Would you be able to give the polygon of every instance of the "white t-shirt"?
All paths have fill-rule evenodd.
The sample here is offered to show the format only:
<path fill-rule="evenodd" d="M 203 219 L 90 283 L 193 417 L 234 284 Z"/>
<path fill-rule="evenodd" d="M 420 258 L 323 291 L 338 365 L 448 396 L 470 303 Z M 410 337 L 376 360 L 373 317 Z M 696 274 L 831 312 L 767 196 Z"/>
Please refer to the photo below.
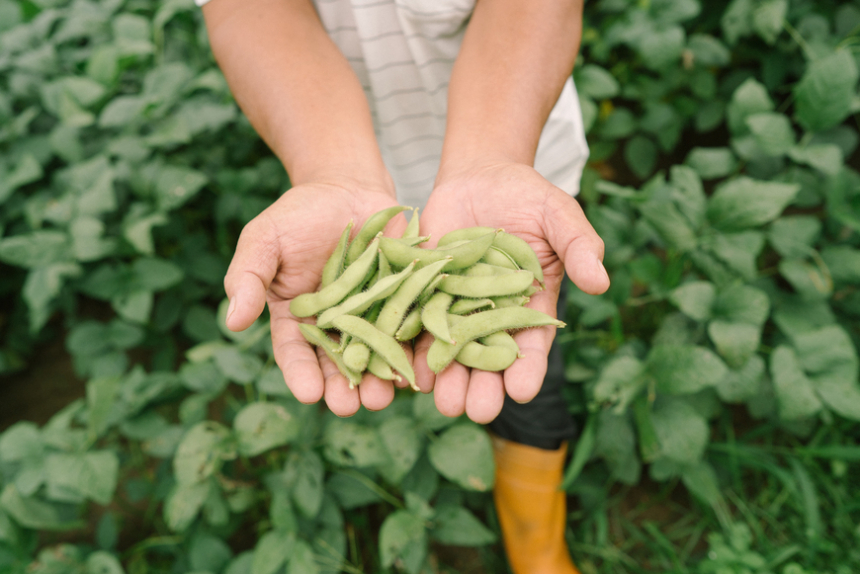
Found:
<path fill-rule="evenodd" d="M 429 197 L 439 164 L 445 128 L 448 83 L 475 0 L 313 0 L 325 29 L 347 59 L 358 78 L 367 97 L 379 146 L 386 165 L 395 183 L 399 202 L 404 205 L 423 207 Z M 542 132 L 537 151 L 534 168 L 551 182 L 572 195 L 578 192 L 580 179 L 588 154 L 579 102 L 573 83 L 569 78 Z M 200 6 L 210 0 L 196 0 Z"/>

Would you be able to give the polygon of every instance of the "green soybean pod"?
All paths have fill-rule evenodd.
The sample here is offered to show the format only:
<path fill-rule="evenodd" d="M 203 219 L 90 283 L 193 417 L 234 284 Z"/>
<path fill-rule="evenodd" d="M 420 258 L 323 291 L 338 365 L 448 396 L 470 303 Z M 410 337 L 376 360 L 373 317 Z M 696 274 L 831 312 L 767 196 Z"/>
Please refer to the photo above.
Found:
<path fill-rule="evenodd" d="M 437 340 L 431 344 L 427 357 L 428 365 L 434 372 L 439 373 L 454 359 L 467 342 L 501 331 L 548 325 L 564 326 L 563 322 L 557 320 L 537 310 L 523 307 L 509 307 L 500 309 L 495 309 L 461 317 L 450 329 L 451 336 L 457 343 L 453 345 Z"/>
<path fill-rule="evenodd" d="M 339 277 L 342 272 L 350 233 L 354 222 L 350 220 L 343 232 L 335 249 L 327 261 L 323 269 L 321 279 L 321 287 L 326 287 Z"/>
<path fill-rule="evenodd" d="M 317 317 L 317 326 L 324 329 L 331 328 L 332 321 L 335 317 L 345 314 L 360 315 L 376 302 L 384 299 L 394 293 L 406 278 L 414 272 L 414 262 L 398 273 L 388 276 L 379 280 L 367 290 L 349 297 L 339 304 L 322 311 Z"/>
<path fill-rule="evenodd" d="M 299 295 L 290 303 L 290 312 L 297 317 L 307 317 L 315 315 L 321 311 L 337 304 L 347 297 L 353 289 L 360 286 L 367 280 L 367 276 L 374 272 L 378 248 L 378 238 L 373 240 L 357 260 L 343 271 L 341 275 L 333 282 L 318 292 Z"/>
<path fill-rule="evenodd" d="M 434 250 L 408 246 L 402 241 L 392 238 L 382 238 L 379 246 L 391 263 L 397 266 L 403 266 L 415 259 L 420 259 L 419 268 L 447 258 L 451 260 L 445 268 L 447 270 L 455 270 L 470 267 L 480 259 L 492 243 L 494 236 L 494 232 L 471 241 Z"/>
<path fill-rule="evenodd" d="M 478 262 L 459 273 L 464 276 L 475 277 L 483 276 L 483 277 L 504 275 L 508 275 L 515 272 L 516 270 L 491 264 Z"/>
<path fill-rule="evenodd" d="M 442 237 L 437 244 L 439 247 L 451 244 L 458 241 L 473 240 L 489 233 L 494 233 L 498 230 L 488 227 L 471 227 L 451 231 Z"/>
<path fill-rule="evenodd" d="M 383 380 L 394 380 L 399 381 L 403 379 L 394 372 L 389 364 L 378 354 L 372 351 L 368 364 L 367 369 L 370 373 Z"/>
<path fill-rule="evenodd" d="M 512 296 L 496 297 L 492 298 L 496 308 L 513 307 L 524 307 L 530 300 L 529 296 L 517 295 L 510 295 Z"/>
<path fill-rule="evenodd" d="M 488 298 L 476 299 L 462 298 L 452 304 L 448 311 L 450 314 L 461 315 L 482 309 L 486 307 L 495 308 L 495 304 L 493 300 Z"/>
<path fill-rule="evenodd" d="M 455 344 L 450 336 L 447 318 L 447 312 L 449 307 L 453 301 L 453 296 L 442 292 L 436 292 L 430 299 L 421 310 L 421 319 L 425 329 L 431 333 L 437 339 L 439 339 L 451 344 Z"/>
<path fill-rule="evenodd" d="M 506 275 L 482 277 L 470 277 L 458 275 L 451 275 L 439 283 L 438 290 L 461 297 L 480 298 L 497 297 L 516 294 L 523 291 L 533 283 L 534 277 L 532 273 L 525 270 L 521 270 Z"/>
<path fill-rule="evenodd" d="M 504 232 L 499 232 L 494 239 L 493 245 L 508 254 L 516 263 L 521 268 L 532 272 L 540 284 L 544 286 L 544 280 L 542 268 L 536 254 L 530 245 L 524 240 L 514 235 Z"/>
<path fill-rule="evenodd" d="M 402 235 L 402 238 L 415 238 L 419 237 L 419 217 L 418 213 L 419 209 L 417 207 L 412 209 L 412 215 L 408 224 Z"/>
<path fill-rule="evenodd" d="M 345 365 L 341 354 L 338 352 L 339 344 L 335 342 L 322 330 L 315 326 L 307 324 L 300 323 L 299 328 L 301 333 L 308 342 L 323 349 L 327 356 L 333 361 L 340 371 L 349 382 L 350 389 L 361 383 L 361 373 L 351 369 Z"/>
<path fill-rule="evenodd" d="M 381 233 L 389 221 L 395 216 L 409 208 L 401 206 L 394 206 L 380 211 L 370 216 L 361 228 L 347 251 L 346 260 L 348 266 L 358 258 L 377 234 Z"/>
<path fill-rule="evenodd" d="M 349 368 L 357 372 L 362 372 L 366 370 L 370 357 L 370 349 L 363 342 L 353 339 L 346 347 L 342 355 L 343 363 Z"/>
<path fill-rule="evenodd" d="M 502 371 L 510 367 L 517 358 L 517 352 L 507 347 L 499 346 L 489 346 L 473 341 L 471 341 L 464 346 L 456 356 L 456 361 L 468 367 L 481 370 L 494 372 L 498 371 Z"/>
<path fill-rule="evenodd" d="M 487 251 L 481 259 L 482 262 L 514 270 L 519 270 L 520 268 L 510 255 L 509 255 L 497 247 L 493 245 Z"/>
<path fill-rule="evenodd" d="M 497 332 L 478 339 L 483 344 L 489 346 L 506 347 L 510 349 L 515 353 L 517 357 L 521 357 L 520 350 L 517 343 L 511 335 L 505 331 L 499 331 Z"/>
<path fill-rule="evenodd" d="M 395 339 L 402 342 L 406 342 L 411 340 L 418 336 L 423 329 L 422 314 L 420 307 L 416 307 L 408 314 L 395 334 Z"/>
<path fill-rule="evenodd" d="M 438 284 L 449 274 L 440 273 L 427 285 L 419 296 L 418 301 L 418 305 L 423 306 L 432 296 L 436 291 Z"/>
<path fill-rule="evenodd" d="M 391 336 L 384 333 L 362 318 L 350 315 L 343 315 L 334 319 L 333 323 L 334 327 L 343 333 L 348 333 L 353 337 L 362 341 L 409 381 L 410 385 L 417 390 L 414 372 L 410 362 L 405 352 L 398 342 Z"/>
<path fill-rule="evenodd" d="M 382 279 L 393 274 L 391 267 L 387 259 L 380 250 L 378 257 L 379 279 Z"/>
<path fill-rule="evenodd" d="M 375 324 L 378 329 L 387 335 L 394 336 L 401 324 L 413 302 L 420 296 L 422 292 L 439 273 L 449 260 L 444 259 L 416 271 L 405 280 L 394 294 L 390 296 L 383 307 Z"/>

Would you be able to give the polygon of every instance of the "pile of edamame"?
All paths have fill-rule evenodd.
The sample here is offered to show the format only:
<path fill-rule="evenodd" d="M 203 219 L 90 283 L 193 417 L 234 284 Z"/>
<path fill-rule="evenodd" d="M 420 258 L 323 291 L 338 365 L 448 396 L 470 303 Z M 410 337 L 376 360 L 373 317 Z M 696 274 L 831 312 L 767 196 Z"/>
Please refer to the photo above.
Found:
<path fill-rule="evenodd" d="M 427 356 L 428 366 L 437 374 L 455 360 L 469 367 L 489 371 L 506 370 L 521 354 L 509 330 L 548 325 L 565 326 L 562 322 L 536 310 L 525 307 L 531 295 L 543 286 L 543 272 L 536 255 L 526 241 L 498 229 L 475 227 L 452 231 L 441 238 L 435 250 L 419 247 L 430 238 L 419 236 L 417 208 L 401 238 L 382 237 L 382 231 L 390 219 L 409 208 L 396 206 L 371 215 L 351 242 L 352 221 L 344 230 L 337 245 L 323 269 L 320 290 L 295 297 L 289 308 L 294 316 L 302 318 L 316 316 L 316 325 L 300 323 L 300 331 L 311 344 L 321 347 L 348 380 L 351 388 L 360 383 L 364 371 L 386 380 L 407 380 L 416 391 L 414 371 L 401 343 L 412 340 L 425 329 L 435 337 Z M 339 342 L 330 337 L 326 330 L 340 332 Z"/>

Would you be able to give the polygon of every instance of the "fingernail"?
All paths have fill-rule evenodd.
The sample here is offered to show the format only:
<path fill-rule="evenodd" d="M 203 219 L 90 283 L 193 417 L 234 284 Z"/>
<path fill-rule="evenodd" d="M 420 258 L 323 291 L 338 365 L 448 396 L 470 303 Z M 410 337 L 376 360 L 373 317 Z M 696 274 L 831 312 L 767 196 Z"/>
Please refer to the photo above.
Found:
<path fill-rule="evenodd" d="M 596 259 L 597 263 L 597 265 L 601 273 L 608 279 L 609 279 L 608 273 L 604 266 L 602 261 L 600 259 Z"/>
<path fill-rule="evenodd" d="M 230 299 L 230 303 L 229 303 L 227 312 L 225 322 L 229 322 L 229 320 L 231 316 L 235 310 L 236 304 L 236 297 L 234 297 Z"/>

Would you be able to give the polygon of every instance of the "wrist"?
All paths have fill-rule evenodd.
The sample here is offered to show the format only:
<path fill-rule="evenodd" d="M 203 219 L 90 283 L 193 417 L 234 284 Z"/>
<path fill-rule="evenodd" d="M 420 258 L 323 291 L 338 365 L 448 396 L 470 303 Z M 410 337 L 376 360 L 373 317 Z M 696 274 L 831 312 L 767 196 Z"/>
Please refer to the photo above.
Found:
<path fill-rule="evenodd" d="M 531 169 L 531 165 L 500 154 L 483 154 L 466 157 L 458 157 L 454 156 L 447 158 L 443 155 L 435 182 L 434 187 L 438 187 L 454 182 L 499 172 L 505 170 Z"/>

